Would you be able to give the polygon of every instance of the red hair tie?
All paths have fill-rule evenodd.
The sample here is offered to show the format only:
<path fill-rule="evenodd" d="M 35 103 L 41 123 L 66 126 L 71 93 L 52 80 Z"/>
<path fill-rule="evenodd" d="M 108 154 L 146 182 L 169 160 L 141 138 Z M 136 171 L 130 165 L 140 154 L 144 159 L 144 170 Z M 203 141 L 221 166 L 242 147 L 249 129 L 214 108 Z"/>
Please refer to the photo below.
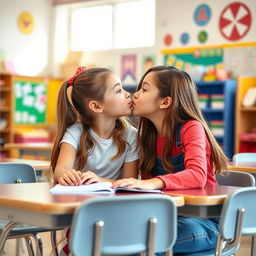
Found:
<path fill-rule="evenodd" d="M 84 66 L 82 66 L 78 68 L 74 76 L 69 79 L 68 82 L 70 86 L 73 86 L 73 83 L 75 79 L 80 73 L 86 69 L 86 67 Z"/>

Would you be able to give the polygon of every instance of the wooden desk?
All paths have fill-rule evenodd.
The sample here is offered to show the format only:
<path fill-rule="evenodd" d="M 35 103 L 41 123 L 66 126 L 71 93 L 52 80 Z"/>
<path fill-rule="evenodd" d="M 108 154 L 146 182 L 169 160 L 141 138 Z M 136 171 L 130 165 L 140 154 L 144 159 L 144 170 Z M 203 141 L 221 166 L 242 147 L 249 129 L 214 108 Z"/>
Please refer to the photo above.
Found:
<path fill-rule="evenodd" d="M 220 216 L 222 206 L 228 194 L 238 189 L 238 187 L 233 186 L 211 185 L 206 185 L 205 188 L 201 189 L 174 190 L 165 192 L 165 194 L 176 196 L 183 196 L 186 204 L 182 207 L 178 208 L 179 215 L 189 216 L 193 216 L 207 218 L 216 217 Z"/>
<path fill-rule="evenodd" d="M 233 171 L 239 171 L 246 172 L 254 174 L 255 173 L 256 175 L 256 167 L 241 166 L 229 165 L 228 168 L 228 170 Z"/>
<path fill-rule="evenodd" d="M 54 195 L 49 192 L 50 184 L 45 182 L 39 183 L 9 184 L 1 184 L 0 189 L 0 219 L 9 221 L 13 223 L 21 223 L 51 228 L 52 227 L 65 227 L 70 226 L 73 214 L 76 208 L 80 205 L 82 201 L 98 197 L 103 195 L 78 195 L 62 194 Z M 180 196 L 172 196 L 177 206 L 184 206 L 184 199 Z M 0 236 L 0 246 L 4 240 L 3 238 L 9 231 L 6 233 L 2 232 Z M 106 195 L 109 196 L 116 196 L 114 195 Z M 2 248 L 0 247 L 0 253 Z"/>
<path fill-rule="evenodd" d="M 46 227 L 54 227 L 55 224 L 59 225 L 60 223 L 56 222 L 56 223 L 50 221 L 51 217 L 50 215 L 61 215 L 63 216 L 72 214 L 76 208 L 76 207 L 80 205 L 82 201 L 104 196 L 117 196 L 115 195 L 111 195 L 89 194 L 85 195 L 69 194 L 52 194 L 49 192 L 50 188 L 50 183 L 46 182 L 39 183 L 33 183 L 11 184 L 1 184 L 0 189 L 0 219 L 4 219 L 13 220 L 16 215 L 16 211 L 11 215 L 5 216 L 2 211 L 2 208 L 12 208 L 17 210 L 17 212 L 24 211 L 32 212 L 37 216 L 41 214 L 47 214 L 47 220 L 44 224 L 40 217 L 38 218 L 39 222 L 37 220 L 33 220 L 24 215 L 25 219 L 18 217 L 18 221 L 16 218 L 14 219 L 21 223 L 26 223 L 29 221 L 31 225 L 36 225 L 40 224 Z M 177 206 L 184 206 L 184 200 L 182 196 L 175 196 L 174 194 L 173 198 Z M 61 227 L 70 225 L 70 223 L 66 218 L 66 221 L 61 224 Z M 124 195 L 124 193 L 117 195 Z M 138 194 L 131 194 L 135 196 Z"/>
<path fill-rule="evenodd" d="M 101 196 L 97 194 L 80 195 L 60 194 L 53 194 L 49 193 L 50 185 L 48 182 L 42 182 L 38 183 L 10 184 L 1 184 L 0 189 L 0 219 L 10 220 L 14 220 L 20 223 L 25 223 L 38 226 L 39 222 L 41 226 L 50 227 L 61 227 L 70 225 L 70 218 L 76 207 L 80 205 L 81 201 L 90 199 Z M 228 194 L 238 189 L 238 187 L 214 185 L 208 185 L 203 189 L 199 189 L 177 190 L 167 191 L 163 194 L 173 196 L 177 206 L 184 206 L 179 209 L 188 206 L 188 210 L 187 215 L 194 216 L 193 212 L 189 212 L 189 209 L 196 207 L 205 207 L 217 206 L 220 211 L 223 203 Z M 27 212 L 34 217 L 28 218 Z M 213 216 L 219 216 L 220 212 Z M 23 217 L 21 213 L 25 214 Z"/>
<path fill-rule="evenodd" d="M 22 154 L 23 156 L 25 153 L 35 155 L 35 154 L 39 156 L 44 156 L 48 159 L 50 159 L 50 154 L 52 150 L 53 146 L 53 144 L 51 143 L 8 143 L 4 145 L 4 147 L 5 149 L 18 150 L 19 154 L 19 157 L 22 158 Z"/>

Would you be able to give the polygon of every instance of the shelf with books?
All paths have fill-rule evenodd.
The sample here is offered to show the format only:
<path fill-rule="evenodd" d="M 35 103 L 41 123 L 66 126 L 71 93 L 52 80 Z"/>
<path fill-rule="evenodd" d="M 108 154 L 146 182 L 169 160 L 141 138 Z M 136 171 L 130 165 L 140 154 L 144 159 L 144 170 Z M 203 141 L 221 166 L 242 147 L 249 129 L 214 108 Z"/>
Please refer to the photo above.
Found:
<path fill-rule="evenodd" d="M 201 82 L 202 81 L 195 82 L 198 89 L 199 101 L 201 108 L 202 112 L 212 131 L 217 141 L 219 142 L 228 158 L 231 160 L 234 152 L 234 117 L 236 85 L 236 80 L 227 80 L 225 81 Z"/>

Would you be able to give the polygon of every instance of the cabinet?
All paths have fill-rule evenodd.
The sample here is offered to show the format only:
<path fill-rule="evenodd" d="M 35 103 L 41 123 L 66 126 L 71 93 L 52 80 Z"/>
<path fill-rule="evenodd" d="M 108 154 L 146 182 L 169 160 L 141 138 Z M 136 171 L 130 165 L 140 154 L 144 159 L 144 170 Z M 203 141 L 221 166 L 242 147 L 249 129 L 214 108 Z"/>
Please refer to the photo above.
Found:
<path fill-rule="evenodd" d="M 4 74 L 0 74 L 0 146 L 1 144 L 0 151 L 0 158 L 5 157 L 9 157 L 10 155 L 10 150 L 6 149 L 4 149 L 3 144 L 6 143 L 13 142 L 13 138 L 12 117 L 12 78 L 10 75 Z"/>
<path fill-rule="evenodd" d="M 234 80 L 228 80 L 226 81 L 202 82 L 196 82 L 197 87 L 198 89 L 199 99 L 201 103 L 203 102 L 202 108 L 202 112 L 212 131 L 216 139 L 222 147 L 227 157 L 231 160 L 234 153 L 234 130 L 235 102 L 236 86 L 237 82 Z"/>
<path fill-rule="evenodd" d="M 31 142 L 52 142 L 55 132 L 55 128 L 56 120 L 55 115 L 56 111 L 55 110 L 58 92 L 60 87 L 63 82 L 63 79 L 54 78 L 30 77 L 17 75 L 5 74 L 0 74 L 0 120 L 1 118 L 0 126 L 0 157 L 17 157 L 17 150 L 10 147 L 4 147 L 4 144 L 18 142 L 26 143 Z M 34 155 L 38 158 L 40 156 Z"/>
<path fill-rule="evenodd" d="M 235 153 L 242 152 L 256 152 L 256 106 L 252 107 L 243 107 L 242 102 L 245 96 L 248 89 L 251 88 L 256 87 L 256 77 L 239 77 L 238 80 L 237 90 L 236 105 L 236 122 L 235 139 L 236 137 L 235 144 Z M 254 133 L 254 137 L 248 135 L 253 135 Z"/>

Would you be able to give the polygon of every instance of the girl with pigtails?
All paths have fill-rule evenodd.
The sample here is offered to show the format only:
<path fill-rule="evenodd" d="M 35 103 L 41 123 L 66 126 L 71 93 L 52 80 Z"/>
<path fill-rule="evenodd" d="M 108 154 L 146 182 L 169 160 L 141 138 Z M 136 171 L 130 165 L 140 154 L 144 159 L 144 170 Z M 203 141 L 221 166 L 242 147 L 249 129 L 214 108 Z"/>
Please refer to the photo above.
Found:
<path fill-rule="evenodd" d="M 51 158 L 51 165 L 53 172 L 54 182 L 64 185 L 74 185 L 89 184 L 95 182 L 109 181 L 112 182 L 117 179 L 124 178 L 137 178 L 138 174 L 138 156 L 136 142 L 136 130 L 123 116 L 130 115 L 132 110 L 132 101 L 128 92 L 124 91 L 120 79 L 111 71 L 105 68 L 99 68 L 85 69 L 85 67 L 80 67 L 74 76 L 67 81 L 63 83 L 59 92 L 57 104 L 57 132 Z M 67 239 L 59 255 L 69 255 L 69 247 L 68 242 L 70 229 L 68 228 L 66 234 Z"/>
<path fill-rule="evenodd" d="M 117 179 L 132 177 L 136 178 L 138 174 L 138 156 L 136 144 L 136 130 L 123 116 L 130 115 L 132 110 L 132 101 L 129 93 L 123 89 L 120 79 L 111 71 L 105 68 L 98 68 L 86 69 L 80 66 L 74 76 L 63 84 L 59 92 L 57 104 L 57 133 L 51 158 L 51 165 L 55 182 L 64 185 L 72 185 L 89 184 L 94 182 L 109 181 L 113 181 Z"/>

